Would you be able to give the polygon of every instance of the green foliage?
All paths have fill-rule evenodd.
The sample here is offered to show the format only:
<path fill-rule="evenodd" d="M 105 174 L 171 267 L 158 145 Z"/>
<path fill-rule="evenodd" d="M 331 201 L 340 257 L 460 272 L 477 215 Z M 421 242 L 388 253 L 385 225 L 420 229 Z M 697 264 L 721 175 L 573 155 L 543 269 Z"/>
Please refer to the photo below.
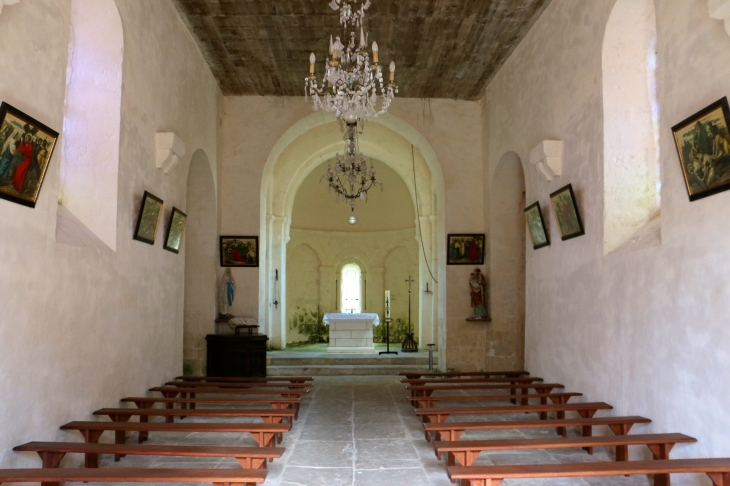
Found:
<path fill-rule="evenodd" d="M 390 343 L 402 343 L 405 339 L 408 329 L 408 323 L 404 319 L 396 318 L 391 321 L 390 326 Z M 374 342 L 386 343 L 386 326 L 383 320 L 379 326 L 374 327 L 373 333 Z M 415 325 L 413 329 L 415 333 Z"/>
<path fill-rule="evenodd" d="M 318 306 L 316 311 L 298 307 L 290 323 L 290 330 L 295 330 L 299 333 L 307 336 L 307 343 L 327 343 L 329 339 L 329 327 L 324 324 L 322 320 L 324 315 Z"/>
<path fill-rule="evenodd" d="M 193 366 L 189 363 L 183 363 L 183 376 L 191 376 L 194 374 L 193 371 Z"/>

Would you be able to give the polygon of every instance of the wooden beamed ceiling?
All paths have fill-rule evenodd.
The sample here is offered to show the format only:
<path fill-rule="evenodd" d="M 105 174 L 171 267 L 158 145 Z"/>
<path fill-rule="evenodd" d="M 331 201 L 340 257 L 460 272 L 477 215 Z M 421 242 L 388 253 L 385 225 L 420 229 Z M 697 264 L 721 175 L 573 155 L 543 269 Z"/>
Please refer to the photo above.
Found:
<path fill-rule="evenodd" d="M 399 97 L 424 98 L 480 99 L 486 84 L 504 62 L 551 0 L 372 0 L 372 5 L 365 18 L 370 41 L 376 40 L 380 47 L 380 63 L 386 66 L 392 59 L 397 64 L 396 81 L 400 88 Z M 304 79 L 308 72 L 310 51 L 317 55 L 317 75 L 320 80 L 324 70 L 322 61 L 327 54 L 330 34 L 340 35 L 339 14 L 328 6 L 330 0 L 172 0 L 198 42 L 224 95 L 266 95 L 293 96 L 304 95 Z"/>

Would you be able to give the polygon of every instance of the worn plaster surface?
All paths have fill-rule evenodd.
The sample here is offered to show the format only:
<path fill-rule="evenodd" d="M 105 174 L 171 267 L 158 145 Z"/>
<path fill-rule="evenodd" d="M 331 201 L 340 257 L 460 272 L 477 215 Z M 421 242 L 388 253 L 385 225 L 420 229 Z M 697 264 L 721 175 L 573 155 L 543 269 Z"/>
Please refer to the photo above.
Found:
<path fill-rule="evenodd" d="M 90 412 L 123 396 L 139 393 L 182 370 L 182 334 L 184 257 L 161 249 L 165 223 L 160 225 L 155 246 L 131 240 L 142 195 L 145 189 L 165 200 L 162 221 L 167 221 L 173 205 L 185 210 L 188 157 L 172 175 L 163 175 L 154 166 L 155 154 L 154 133 L 166 129 L 180 134 L 193 152 L 201 147 L 213 161 L 216 154 L 216 114 L 218 90 L 211 72 L 172 5 L 167 2 L 142 2 L 122 0 L 116 2 L 123 24 L 125 41 L 121 119 L 116 252 L 65 245 L 55 241 L 61 158 L 61 149 L 55 150 L 35 210 L 0 200 L 0 343 L 0 392 L 3 398 L 0 410 L 0 464 L 6 467 L 36 466 L 35 458 L 10 452 L 13 446 L 32 440 L 72 439 L 72 435 L 60 432 L 57 427 L 72 419 L 88 419 Z M 5 9 L 0 20 L 0 66 L 4 74 L 0 80 L 0 98 L 59 131 L 63 124 L 70 17 L 70 1 L 30 0 Z"/>
<path fill-rule="evenodd" d="M 541 140 L 554 138 L 564 140 L 563 176 L 549 184 L 525 165 L 528 204 L 537 200 L 549 209 L 549 193 L 572 181 L 586 228 L 586 235 L 562 242 L 552 213 L 547 214 L 552 246 L 535 251 L 527 247 L 527 295 L 526 364 L 534 374 L 552 376 L 566 385 L 612 403 L 616 413 L 637 413 L 654 419 L 650 431 L 682 432 L 700 439 L 696 447 L 675 450 L 674 457 L 718 457 L 730 455 L 730 418 L 722 405 L 730 400 L 730 389 L 712 383 L 724 383 L 730 368 L 729 304 L 727 227 L 716 219 L 730 201 L 730 192 L 689 203 L 670 127 L 728 93 L 730 42 L 721 23 L 707 17 L 706 2 L 699 0 L 655 1 L 657 25 L 657 94 L 660 110 L 658 142 L 661 166 L 661 246 L 603 256 L 604 186 L 602 83 L 602 36 L 614 4 L 612 0 L 585 2 L 554 0 L 486 90 L 489 132 L 488 166 L 491 177 L 502 155 L 513 150 L 526 162 L 530 149 Z M 676 484 L 707 485 L 708 479 L 698 476 L 677 476 Z"/>

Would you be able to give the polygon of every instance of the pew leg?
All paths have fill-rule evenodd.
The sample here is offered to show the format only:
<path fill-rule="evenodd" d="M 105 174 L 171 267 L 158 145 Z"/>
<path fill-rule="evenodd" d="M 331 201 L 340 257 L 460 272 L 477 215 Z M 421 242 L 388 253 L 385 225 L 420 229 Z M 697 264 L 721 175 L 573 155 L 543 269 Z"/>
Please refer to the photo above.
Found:
<path fill-rule="evenodd" d="M 564 427 L 558 427 L 557 430 L 558 434 L 564 437 L 568 436 L 567 435 L 567 429 Z M 565 418 L 565 412 L 563 411 L 558 411 L 557 414 L 557 419 L 562 420 L 566 419 Z"/>
<path fill-rule="evenodd" d="M 730 471 L 725 473 L 708 473 L 708 475 L 711 479 L 714 482 L 715 486 L 730 486 Z"/>
<path fill-rule="evenodd" d="M 126 441 L 126 436 L 125 431 L 115 431 L 115 444 L 124 444 Z M 117 462 L 121 459 L 122 455 L 118 454 L 114 454 L 114 461 Z"/>
<path fill-rule="evenodd" d="M 517 399 L 515 398 L 513 398 L 509 400 L 511 403 L 516 405 L 517 403 Z M 510 383 L 511 386 L 516 386 L 516 382 L 512 381 Z M 510 389 L 515 391 L 514 392 L 516 395 L 516 389 L 514 388 Z"/>
<path fill-rule="evenodd" d="M 628 460 L 628 446 L 622 445 L 624 446 L 616 446 L 616 461 L 619 462 L 623 462 Z"/>
<path fill-rule="evenodd" d="M 56 468 L 60 466 L 60 462 L 66 453 L 50 452 L 38 452 L 39 455 L 42 461 L 42 468 Z"/>
<path fill-rule="evenodd" d="M 583 426 L 582 429 L 582 433 L 583 437 L 591 437 L 592 435 L 592 426 Z M 593 453 L 593 447 L 586 447 L 582 449 L 586 450 L 591 456 Z"/>
<path fill-rule="evenodd" d="M 524 395 L 522 399 L 522 405 L 529 405 L 529 399 L 524 397 L 525 396 L 529 394 L 529 389 L 527 388 L 523 388 L 522 390 L 522 394 Z"/>

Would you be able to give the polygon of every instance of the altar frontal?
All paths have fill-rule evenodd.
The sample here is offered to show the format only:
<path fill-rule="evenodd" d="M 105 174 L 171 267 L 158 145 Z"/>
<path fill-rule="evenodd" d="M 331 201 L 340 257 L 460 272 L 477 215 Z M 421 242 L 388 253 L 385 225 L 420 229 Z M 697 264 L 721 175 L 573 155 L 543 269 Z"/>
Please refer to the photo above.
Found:
<path fill-rule="evenodd" d="M 379 316 L 374 313 L 328 313 L 323 317 L 323 322 L 330 327 L 328 353 L 375 353 L 375 349 L 373 345 L 373 327 L 380 324 Z"/>

